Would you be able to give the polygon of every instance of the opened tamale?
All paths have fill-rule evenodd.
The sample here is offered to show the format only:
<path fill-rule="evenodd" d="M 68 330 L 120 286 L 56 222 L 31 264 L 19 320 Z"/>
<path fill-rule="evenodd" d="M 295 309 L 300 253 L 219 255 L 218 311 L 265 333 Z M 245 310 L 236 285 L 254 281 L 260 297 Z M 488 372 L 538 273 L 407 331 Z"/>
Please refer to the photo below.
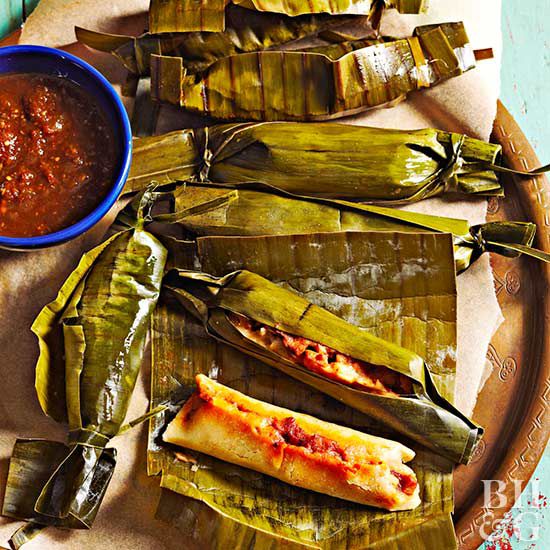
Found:
<path fill-rule="evenodd" d="M 472 226 L 466 220 L 449 218 L 345 201 L 298 196 L 277 191 L 264 185 L 251 183 L 237 188 L 231 186 L 183 183 L 170 190 L 157 194 L 157 204 L 166 206 L 169 211 L 152 216 L 157 221 L 176 225 L 184 231 L 184 237 L 224 235 L 245 236 L 349 231 L 396 231 L 411 232 L 426 231 L 454 234 L 456 270 L 460 272 L 466 269 L 485 252 L 490 251 L 510 257 L 515 257 L 525 254 L 546 262 L 550 261 L 549 255 L 532 247 L 536 231 L 536 225 L 528 222 L 494 222 Z M 129 204 L 128 211 L 132 218 L 133 205 Z"/>
<path fill-rule="evenodd" d="M 340 550 L 351 546 L 390 549 L 398 545 L 419 550 L 452 549 L 456 546 L 450 513 L 453 509 L 451 467 L 434 455 L 413 447 L 417 454 L 412 466 L 418 475 L 422 504 L 413 512 L 388 513 L 353 505 L 285 485 L 272 479 L 190 451 L 176 452 L 159 444 L 159 436 L 167 421 L 160 416 L 153 419 L 148 458 L 150 475 L 162 474 L 161 486 L 180 493 L 164 492 L 158 516 L 178 527 L 198 548 L 215 542 L 221 548 L 236 542 L 254 549 L 279 548 L 283 544 L 293 548 L 307 547 Z M 385 274 L 378 287 L 372 286 L 370 277 L 354 276 L 368 257 L 384 258 L 387 249 L 348 234 L 345 240 L 350 245 L 346 268 L 336 249 L 345 245 L 340 236 L 325 234 L 320 237 L 300 236 L 282 244 L 277 255 L 255 243 L 261 239 L 245 239 L 249 245 L 236 248 L 226 243 L 209 243 L 201 257 L 207 267 L 227 274 L 235 261 L 275 275 L 281 284 L 306 292 L 308 299 L 345 316 L 348 321 L 369 328 L 375 320 L 375 310 L 381 314 L 379 327 L 385 326 L 388 339 L 397 343 L 408 333 L 413 350 L 430 358 L 430 368 L 434 367 L 449 381 L 442 388 L 445 398 L 453 399 L 454 355 L 440 353 L 439 342 L 453 350 L 457 342 L 452 320 L 454 275 L 448 235 L 429 235 L 423 246 L 401 246 L 400 263 L 395 264 L 396 251 L 384 262 Z M 167 300 L 171 296 L 165 293 L 165 300 L 154 313 L 152 352 L 152 398 L 154 407 L 173 395 L 174 400 L 185 399 L 193 386 L 195 375 L 201 372 L 256 398 L 342 424 L 399 440 L 396 434 L 380 433 L 380 424 L 335 400 L 207 336 L 197 322 Z M 420 249 L 431 266 L 431 271 L 414 268 Z M 408 297 L 393 297 L 401 282 L 408 291 Z M 423 240 L 418 234 L 402 235 L 409 242 Z M 209 255 L 215 250 L 226 251 L 217 257 Z M 441 246 L 447 247 L 447 255 L 437 253 Z M 317 279 L 321 264 L 323 276 Z M 436 335 L 433 329 L 446 331 Z"/>
<path fill-rule="evenodd" d="M 246 271 L 239 271 L 220 278 L 192 271 L 181 271 L 168 273 L 166 283 L 182 304 L 203 322 L 208 333 L 219 340 L 267 363 L 366 414 L 453 461 L 467 463 L 482 432 L 439 395 L 424 361 L 417 355 L 360 329 L 288 290 L 282 289 L 259 275 Z M 306 350 L 291 354 L 298 346 Z M 334 363 L 330 363 L 329 355 L 335 355 Z M 357 362 L 356 370 L 351 365 L 352 361 Z"/>
<path fill-rule="evenodd" d="M 251 17 L 252 11 L 269 12 L 281 14 L 294 17 L 307 14 L 315 14 L 342 15 L 348 14 L 369 15 L 375 23 L 379 23 L 381 12 L 387 7 L 396 8 L 402 13 L 420 13 L 426 9 L 428 0 L 318 0 L 305 2 L 301 0 L 286 1 L 276 0 L 203 0 L 199 2 L 195 0 L 152 0 L 149 12 L 149 32 L 156 33 L 199 31 L 221 32 L 227 28 L 226 14 L 237 5 L 247 9 L 249 13 L 242 11 L 242 17 Z"/>
<path fill-rule="evenodd" d="M 39 339 L 40 353 L 36 368 L 36 392 L 43 411 L 59 422 L 69 422 L 68 444 L 51 441 L 17 439 L 11 460 L 2 513 L 6 516 L 27 520 L 29 524 L 15 534 L 12 542 L 17 548 L 27 541 L 42 526 L 54 526 L 79 529 L 91 527 L 116 466 L 116 450 L 105 446 L 119 431 L 124 420 L 141 364 L 150 317 L 158 299 L 167 252 L 159 241 L 143 229 L 141 220 L 135 228 L 117 234 L 83 256 L 78 266 L 65 282 L 54 301 L 44 307 L 31 328 Z"/>
<path fill-rule="evenodd" d="M 199 74 L 187 75 L 182 58 L 151 55 L 152 95 L 154 99 L 180 106 L 188 110 L 225 120 L 242 119 L 266 121 L 286 120 L 304 121 L 333 119 L 402 100 L 412 91 L 433 86 L 444 80 L 476 67 L 475 55 L 462 23 L 446 23 L 436 26 L 418 27 L 413 37 L 376 44 L 350 52 L 335 60 L 321 53 L 293 51 L 265 51 L 235 55 L 219 59 Z"/>
<path fill-rule="evenodd" d="M 337 18 L 324 15 L 306 15 L 298 17 L 291 17 L 280 14 L 254 12 L 235 6 L 229 6 L 226 13 L 226 29 L 222 32 L 184 32 L 160 34 L 146 33 L 137 37 L 97 32 L 77 27 L 75 31 L 78 40 L 92 48 L 111 53 L 120 60 L 131 73 L 143 76 L 150 75 L 150 54 L 181 57 L 185 68 L 189 74 L 204 70 L 216 60 L 230 55 L 264 50 L 276 47 L 301 38 L 315 36 L 348 23 L 357 21 L 356 16 L 344 16 Z M 368 33 L 370 29 L 366 27 L 363 32 Z"/>
<path fill-rule="evenodd" d="M 269 475 L 286 483 L 353 502 L 393 511 L 412 510 L 420 504 L 418 485 L 414 471 L 407 465 L 415 456 L 414 451 L 395 441 L 374 436 L 252 398 L 223 385 L 204 375 L 196 375 L 197 390 L 187 401 L 163 433 L 163 441 L 210 455 L 225 461 Z"/>
<path fill-rule="evenodd" d="M 154 181 L 165 183 L 181 180 L 234 184 L 246 182 L 260 182 L 293 194 L 376 203 L 397 204 L 416 201 L 450 192 L 467 194 L 502 195 L 501 184 L 492 168 L 500 162 L 500 146 L 463 136 L 433 129 L 410 131 L 394 130 L 326 123 L 247 123 L 212 126 L 205 129 L 176 131 L 168 134 L 135 140 L 132 166 L 125 191 L 136 191 Z"/>
<path fill-rule="evenodd" d="M 186 257 L 168 242 L 172 265 L 181 269 L 200 269 L 219 277 L 224 276 L 228 270 L 246 269 L 298 293 L 346 321 L 357 324 L 374 335 L 408 349 L 412 349 L 423 358 L 439 393 L 453 396 L 456 353 L 456 279 L 453 266 L 453 253 L 448 234 L 411 233 L 366 231 L 249 237 L 202 237 L 197 239 L 194 249 L 188 248 Z M 327 278 L 327 262 L 331 273 Z"/>

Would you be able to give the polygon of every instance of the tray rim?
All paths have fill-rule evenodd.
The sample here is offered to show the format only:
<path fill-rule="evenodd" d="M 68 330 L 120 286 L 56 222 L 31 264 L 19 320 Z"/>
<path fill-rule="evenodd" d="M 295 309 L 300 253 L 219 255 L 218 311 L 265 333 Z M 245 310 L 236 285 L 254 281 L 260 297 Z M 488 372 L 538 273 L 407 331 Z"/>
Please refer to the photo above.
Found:
<path fill-rule="evenodd" d="M 475 550 L 486 541 L 481 534 L 481 528 L 488 516 L 494 521 L 502 520 L 506 513 L 510 511 L 516 503 L 514 481 L 520 480 L 522 492 L 531 479 L 535 470 L 543 455 L 550 436 L 550 423 L 547 418 L 550 408 L 550 334 L 544 330 L 539 345 L 532 355 L 531 364 L 536 363 L 538 367 L 531 399 L 525 408 L 526 413 L 520 426 L 516 430 L 506 453 L 493 472 L 493 478 L 506 481 L 506 488 L 501 492 L 508 498 L 505 506 L 490 510 L 484 506 L 483 495 L 479 496 L 455 522 L 456 534 L 460 550 Z M 502 102 L 498 99 L 496 116 L 491 141 L 501 145 L 506 163 L 512 168 L 520 170 L 532 170 L 540 165 L 537 155 L 518 124 Z M 528 219 L 537 225 L 536 247 L 550 253 L 550 183 L 546 176 L 526 178 L 515 188 Z M 541 263 L 538 267 L 544 278 L 539 283 L 544 292 L 538 313 L 543 317 L 539 322 L 539 328 L 550 322 L 550 265 Z M 477 401 L 483 402 L 483 389 Z"/>

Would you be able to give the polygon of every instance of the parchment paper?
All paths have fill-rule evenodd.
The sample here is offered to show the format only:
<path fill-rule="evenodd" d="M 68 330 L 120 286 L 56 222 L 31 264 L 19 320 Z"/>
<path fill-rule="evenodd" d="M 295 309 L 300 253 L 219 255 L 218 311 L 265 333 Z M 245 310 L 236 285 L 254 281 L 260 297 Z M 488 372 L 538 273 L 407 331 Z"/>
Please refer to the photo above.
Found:
<path fill-rule="evenodd" d="M 37 343 L 29 327 L 42 306 L 52 299 L 65 278 L 75 266 L 82 253 L 100 240 L 109 222 L 105 222 L 78 240 L 53 249 L 27 253 L 0 252 L 0 377 L 1 381 L 0 416 L 0 499 L 2 499 L 10 455 L 16 437 L 40 437 L 63 440 L 66 431 L 42 414 L 34 393 L 34 366 L 37 355 Z M 419 24 L 463 20 L 475 48 L 493 47 L 496 59 L 481 62 L 477 69 L 422 93 L 413 94 L 409 100 L 392 109 L 377 110 L 349 119 L 349 123 L 409 129 L 433 126 L 444 130 L 461 132 L 488 140 L 495 115 L 500 83 L 499 78 L 501 46 L 500 21 L 500 0 L 462 0 L 458 2 L 431 0 L 429 14 L 424 16 L 401 16 L 394 12 L 384 15 L 382 31 L 387 34 L 407 35 Z M 92 531 L 65 532 L 54 529 L 47 530 L 25 548 L 33 549 L 112 548 L 119 550 L 187 548 L 180 531 L 153 519 L 160 491 L 157 480 L 146 476 L 146 426 L 142 426 L 113 441 L 119 452 L 116 472 Z M 74 43 L 74 24 L 103 31 L 137 35 L 145 29 L 148 0 L 42 0 L 25 25 L 20 42 L 64 47 L 90 61 L 118 86 L 124 80 L 125 72 L 116 61 L 107 55 L 89 51 Z M 496 298 L 488 256 L 486 255 L 458 279 L 458 304 L 459 338 L 456 399 L 458 407 L 468 414 L 472 413 L 481 382 L 485 377 L 485 357 L 489 341 L 502 319 Z M 486 205 L 484 200 L 455 202 L 433 199 L 406 208 L 412 210 L 466 218 L 473 224 L 485 221 Z M 145 364 L 132 402 L 129 418 L 136 417 L 146 411 L 149 381 L 148 368 Z M 7 539 L 21 523 L 0 518 L 0 544 L 7 547 Z M 174 110 L 167 110 L 170 125 L 181 124 Z"/>

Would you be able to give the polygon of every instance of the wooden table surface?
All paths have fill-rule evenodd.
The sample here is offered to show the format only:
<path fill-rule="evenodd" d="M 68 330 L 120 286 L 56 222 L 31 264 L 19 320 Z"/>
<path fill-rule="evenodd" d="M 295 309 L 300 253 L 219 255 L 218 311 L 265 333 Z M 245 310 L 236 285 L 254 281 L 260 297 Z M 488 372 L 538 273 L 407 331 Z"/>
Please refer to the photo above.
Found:
<path fill-rule="evenodd" d="M 528 4 L 521 0 L 503 0 L 502 24 L 504 49 L 501 98 L 533 145 L 542 163 L 550 162 L 550 117 L 548 103 L 550 96 L 550 2 L 546 0 L 532 0 Z M 550 510 L 546 510 L 546 495 L 550 496 L 550 451 L 548 448 L 523 496 L 520 506 L 514 507 L 508 523 L 504 528 L 494 534 L 495 539 L 484 544 L 482 550 L 544 550 L 550 548 Z M 0 0 L 0 38 L 19 26 L 23 12 L 30 13 L 39 0 Z"/>

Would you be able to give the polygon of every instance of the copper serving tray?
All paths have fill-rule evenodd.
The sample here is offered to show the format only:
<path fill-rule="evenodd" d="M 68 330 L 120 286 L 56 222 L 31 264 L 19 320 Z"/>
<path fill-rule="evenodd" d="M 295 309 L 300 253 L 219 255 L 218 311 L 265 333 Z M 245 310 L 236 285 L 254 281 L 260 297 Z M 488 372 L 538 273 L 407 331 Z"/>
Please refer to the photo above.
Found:
<path fill-rule="evenodd" d="M 490 533 L 495 521 L 501 519 L 515 502 L 515 479 L 523 489 L 531 477 L 544 451 L 550 432 L 548 417 L 550 402 L 550 339 L 549 332 L 550 302 L 549 297 L 550 266 L 527 258 L 511 259 L 491 255 L 497 295 L 505 320 L 493 338 L 488 351 L 488 358 L 493 365 L 493 372 L 479 396 L 473 419 L 487 429 L 470 465 L 458 467 L 455 476 L 455 492 L 456 496 L 455 521 L 460 550 L 474 550 L 483 542 L 483 533 Z M 527 220 L 538 224 L 536 247 L 550 253 L 550 186 L 545 176 L 535 178 L 525 179 L 505 178 L 505 199 L 490 199 L 488 220 Z M 503 104 L 499 102 L 491 140 L 502 145 L 506 165 L 519 170 L 529 170 L 541 166 L 534 151 L 519 127 Z M 499 480 L 505 483 L 506 506 L 497 508 L 485 507 L 482 480 Z M 496 493 L 490 504 L 496 505 L 499 499 Z"/>
<path fill-rule="evenodd" d="M 456 505 L 454 517 L 460 550 L 475 550 L 484 542 L 483 533 L 488 534 L 515 502 L 515 479 L 525 488 L 543 453 L 550 434 L 550 423 L 548 419 L 550 395 L 550 265 L 524 258 L 512 259 L 491 255 L 498 298 L 505 320 L 492 340 L 488 352 L 488 358 L 493 364 L 493 372 L 480 394 L 473 419 L 485 427 L 485 435 L 469 465 L 458 467 L 455 476 Z M 490 199 L 488 221 L 502 220 L 531 221 L 538 225 L 537 247 L 550 253 L 550 184 L 545 176 L 518 180 L 510 177 L 505 178 L 506 199 Z M 494 142 L 502 145 L 506 165 L 519 170 L 530 170 L 540 166 L 536 154 L 518 125 L 503 104 L 499 102 L 492 138 Z M 505 483 L 506 505 L 496 508 L 485 507 L 483 480 L 499 480 Z M 0 46 L 18 43 L 18 31 L 0 42 Z"/>

